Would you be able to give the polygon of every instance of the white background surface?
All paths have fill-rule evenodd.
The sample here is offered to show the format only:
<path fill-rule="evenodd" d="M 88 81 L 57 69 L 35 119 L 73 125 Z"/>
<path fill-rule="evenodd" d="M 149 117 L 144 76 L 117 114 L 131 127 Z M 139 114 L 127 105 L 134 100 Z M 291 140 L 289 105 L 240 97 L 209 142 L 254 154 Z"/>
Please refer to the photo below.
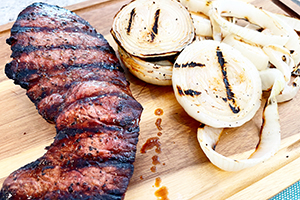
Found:
<path fill-rule="evenodd" d="M 21 10 L 22 10 L 29 5 L 35 2 L 45 2 L 51 4 L 57 5 L 62 7 L 74 4 L 85 1 L 86 0 L 1 0 L 0 7 L 0 25 L 2 25 L 12 21 L 16 20 L 17 16 Z"/>

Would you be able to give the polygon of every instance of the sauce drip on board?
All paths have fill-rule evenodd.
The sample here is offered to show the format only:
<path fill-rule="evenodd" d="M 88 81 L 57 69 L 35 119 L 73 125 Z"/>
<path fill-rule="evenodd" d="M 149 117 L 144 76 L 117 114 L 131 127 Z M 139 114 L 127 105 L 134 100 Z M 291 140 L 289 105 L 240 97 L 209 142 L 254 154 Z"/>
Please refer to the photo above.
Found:
<path fill-rule="evenodd" d="M 168 195 L 168 190 L 166 186 L 163 186 L 160 188 L 154 193 L 156 197 L 160 200 L 169 200 Z"/>
<path fill-rule="evenodd" d="M 153 166 L 149 169 L 153 172 L 156 172 L 156 166 Z"/>
<path fill-rule="evenodd" d="M 157 128 L 159 131 L 157 134 L 158 137 L 154 137 L 148 138 L 146 142 L 143 145 L 140 151 L 140 152 L 144 154 L 149 150 L 150 150 L 155 147 L 156 147 L 155 152 L 159 154 L 160 152 L 161 154 L 161 144 L 159 140 L 159 137 L 162 136 L 162 132 L 161 131 L 163 130 L 161 126 L 162 120 L 161 118 L 157 118 L 155 124 Z M 158 188 L 159 186 L 160 188 L 155 191 L 155 193 L 154 193 L 157 198 L 157 200 L 169 200 L 168 195 L 168 190 L 166 186 L 165 186 L 160 187 L 162 181 L 160 177 L 157 177 L 155 180 L 154 186 Z M 153 157 L 152 155 L 152 164 L 153 164 L 150 169 L 153 173 L 157 171 L 157 169 L 156 165 L 157 165 L 161 164 L 160 160 L 158 155 L 154 155 Z M 156 109 L 154 113 L 156 116 L 160 116 L 163 115 L 163 110 L 159 108 L 157 109 Z M 140 176 L 140 179 L 142 180 L 145 178 L 142 176 Z M 164 163 L 161 165 L 165 165 L 165 163 Z"/>
<path fill-rule="evenodd" d="M 159 131 L 163 130 L 161 126 L 162 119 L 161 118 L 157 118 L 156 122 L 155 123 L 156 126 Z"/>
<path fill-rule="evenodd" d="M 157 108 L 154 113 L 155 113 L 156 116 L 160 116 L 163 115 L 163 110 L 161 108 Z"/>
<path fill-rule="evenodd" d="M 156 147 L 156 153 L 161 153 L 161 144 L 158 137 L 152 137 L 148 139 L 147 138 L 146 144 L 145 142 L 140 151 L 141 153 L 145 153 L 149 150 L 155 147 Z"/>
<path fill-rule="evenodd" d="M 160 187 L 160 185 L 161 181 L 162 181 L 160 177 L 157 177 L 155 180 L 155 185 L 154 183 L 155 187 Z"/>
<path fill-rule="evenodd" d="M 152 158 L 152 164 L 155 165 L 161 164 L 159 157 L 156 155 L 155 154 Z"/>

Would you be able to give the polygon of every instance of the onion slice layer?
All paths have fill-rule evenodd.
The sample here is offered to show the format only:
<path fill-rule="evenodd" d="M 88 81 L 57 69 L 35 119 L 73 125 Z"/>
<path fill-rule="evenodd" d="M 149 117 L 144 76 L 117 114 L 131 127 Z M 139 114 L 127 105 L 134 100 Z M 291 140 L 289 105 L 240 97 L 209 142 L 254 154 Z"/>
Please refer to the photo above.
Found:
<path fill-rule="evenodd" d="M 260 106 L 262 90 L 260 77 L 258 71 L 254 65 L 236 49 L 226 44 L 211 40 L 196 41 L 184 49 L 175 62 L 173 69 L 172 85 L 177 100 L 189 115 L 195 119 L 203 123 L 213 127 L 235 127 L 240 126 L 252 118 Z"/>
<path fill-rule="evenodd" d="M 205 125 L 201 125 L 198 129 L 198 140 L 202 149 L 210 161 L 217 167 L 226 171 L 236 171 L 251 167 L 256 165 L 265 161 L 275 154 L 279 150 L 281 137 L 280 130 L 278 107 L 276 97 L 282 90 L 284 86 L 284 82 L 277 79 L 274 84 L 270 95 L 267 101 L 267 104 L 264 110 L 263 117 L 263 124 L 261 132 L 260 139 L 259 143 L 254 153 L 247 159 L 239 160 L 226 157 L 216 152 L 214 148 L 218 141 L 223 130 L 222 128 L 215 128 Z"/>
<path fill-rule="evenodd" d="M 156 61 L 145 60 L 138 57 L 133 56 L 129 54 L 121 48 L 119 46 L 118 50 L 120 58 L 125 67 L 129 69 L 130 72 L 138 78 L 146 82 L 151 84 L 164 86 L 171 85 L 172 85 L 172 74 L 173 62 L 169 60 L 165 59 L 160 60 Z"/>
<path fill-rule="evenodd" d="M 259 45 L 263 45 L 273 44 L 284 45 L 288 42 L 289 38 L 288 32 L 284 29 L 280 23 L 263 10 L 256 7 L 248 3 L 242 1 L 234 0 L 216 0 L 211 3 L 209 14 L 210 17 L 213 22 L 214 38 L 220 38 L 222 34 L 222 30 L 235 34 L 244 39 L 252 42 Z M 226 20 L 225 17 L 235 17 L 239 19 L 244 19 L 262 28 L 260 29 L 268 29 L 272 34 L 265 34 L 264 31 L 260 32 L 255 30 L 240 26 L 240 25 L 232 23 Z"/>
<path fill-rule="evenodd" d="M 123 7 L 116 15 L 113 23 L 111 33 L 118 45 L 125 49 L 129 54 L 140 57 L 152 57 L 173 55 L 179 52 L 194 39 L 195 34 L 191 17 L 187 9 L 176 0 L 135 0 Z"/>

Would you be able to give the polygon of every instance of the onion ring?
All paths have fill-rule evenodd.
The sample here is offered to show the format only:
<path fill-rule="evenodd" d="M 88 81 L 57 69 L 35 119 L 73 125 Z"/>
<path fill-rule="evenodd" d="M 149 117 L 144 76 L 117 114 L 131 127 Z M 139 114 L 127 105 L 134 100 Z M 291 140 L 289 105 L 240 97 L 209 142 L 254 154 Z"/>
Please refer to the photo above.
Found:
<path fill-rule="evenodd" d="M 226 44 L 211 40 L 205 40 L 194 42 L 183 50 L 176 60 L 173 69 L 172 83 L 174 92 L 177 100 L 189 115 L 201 122 L 214 127 L 235 127 L 240 126 L 252 118 L 260 106 L 261 102 L 261 82 L 258 71 L 254 65 L 236 49 Z"/>
<path fill-rule="evenodd" d="M 183 5 L 188 8 L 189 11 L 197 12 L 199 13 L 203 13 L 204 15 L 208 15 L 209 13 L 210 5 L 212 1 L 210 0 L 179 0 L 179 2 Z"/>
<path fill-rule="evenodd" d="M 280 80 L 281 82 L 285 82 L 285 85 L 283 89 L 280 93 L 280 94 L 276 96 L 277 102 L 279 103 L 283 102 L 288 101 L 295 97 L 299 90 L 300 86 L 300 77 L 296 77 L 292 82 L 291 84 L 287 83 L 285 80 L 284 76 L 280 70 L 278 69 L 272 68 L 270 68 L 263 71 L 260 71 L 260 75 L 262 82 L 262 89 L 265 91 L 271 90 L 272 86 L 276 80 Z"/>
<path fill-rule="evenodd" d="M 228 171 L 236 171 L 251 167 L 263 162 L 268 159 L 272 156 L 279 150 L 281 138 L 278 108 L 276 97 L 280 92 L 283 88 L 284 82 L 276 80 L 274 84 L 270 95 L 263 113 L 263 124 L 261 132 L 260 139 L 259 143 L 254 153 L 247 159 L 239 160 L 226 157 L 218 153 L 214 149 L 217 143 L 223 130 L 222 128 L 215 128 L 205 125 L 201 125 L 198 129 L 197 137 L 200 145 L 202 149 L 208 158 L 214 165 L 223 170 Z"/>
<path fill-rule="evenodd" d="M 259 9 L 252 5 L 241 1 L 233 0 L 216 0 L 211 3 L 211 7 L 209 13 L 210 18 L 214 21 L 213 25 L 214 37 L 219 38 L 222 33 L 221 28 L 231 33 L 235 34 L 244 39 L 263 46 L 270 44 L 274 44 L 285 45 L 289 38 L 288 32 L 282 28 L 280 24 L 266 12 L 261 9 Z M 222 15 L 236 17 L 240 19 L 244 19 L 261 27 L 264 29 L 268 29 L 272 31 L 272 35 L 267 34 L 243 27 L 232 23 L 223 18 Z M 218 26 L 215 25 L 218 24 Z"/>
<path fill-rule="evenodd" d="M 222 42 L 230 45 L 238 50 L 254 64 L 259 71 L 266 69 L 268 67 L 269 59 L 260 46 L 253 43 L 247 42 L 245 41 L 241 38 L 240 37 L 233 34 L 230 34 L 226 36 Z"/>
<path fill-rule="evenodd" d="M 146 0 L 135 0 L 124 6 L 115 16 L 112 26 L 111 33 L 116 42 L 131 55 L 144 58 L 154 57 L 169 56 L 177 54 L 179 52 L 192 42 L 195 36 L 192 20 L 188 11 L 182 4 L 175 0 L 154 0 L 150 1 Z"/>
<path fill-rule="evenodd" d="M 275 67 L 281 71 L 284 76 L 286 82 L 290 82 L 291 78 L 291 73 L 295 65 L 293 59 L 291 58 L 290 51 L 287 49 L 279 45 L 267 45 L 263 47 L 263 50 L 265 53 L 269 58 L 270 63 L 272 63 Z"/>
<path fill-rule="evenodd" d="M 284 45 L 291 53 L 292 51 L 291 55 L 293 59 L 296 66 L 298 66 L 300 61 L 300 42 L 299 37 L 295 30 L 290 24 L 286 22 L 288 18 L 285 21 L 284 19 L 279 17 L 280 16 L 273 13 L 269 12 L 268 13 L 268 14 L 280 23 L 283 28 L 287 31 L 289 35 L 289 39 L 285 45 Z M 289 21 L 294 21 L 291 17 Z"/>
<path fill-rule="evenodd" d="M 163 86 L 172 85 L 172 74 L 173 62 L 170 61 L 166 59 L 165 60 L 155 61 L 147 61 L 142 59 L 138 57 L 133 56 L 129 54 L 121 48 L 119 46 L 118 50 L 120 58 L 120 59 L 126 68 L 128 68 L 131 73 L 140 79 L 146 82 L 151 84 Z"/>
<path fill-rule="evenodd" d="M 203 37 L 212 37 L 212 26 L 210 21 L 208 17 L 202 14 L 193 12 L 190 12 L 191 16 L 193 20 L 193 23 L 195 28 L 195 32 L 196 36 Z"/>

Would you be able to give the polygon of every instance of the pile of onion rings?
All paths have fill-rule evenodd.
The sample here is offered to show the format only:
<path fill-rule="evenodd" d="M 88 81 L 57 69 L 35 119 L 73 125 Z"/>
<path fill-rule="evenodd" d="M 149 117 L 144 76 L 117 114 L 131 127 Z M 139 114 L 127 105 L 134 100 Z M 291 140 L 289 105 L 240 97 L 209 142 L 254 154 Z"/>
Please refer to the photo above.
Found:
<path fill-rule="evenodd" d="M 194 33 L 187 31 L 187 33 L 195 34 L 195 40 L 186 44 L 182 51 L 174 55 L 172 59 L 164 59 L 160 56 L 158 60 L 154 61 L 137 56 L 138 52 L 133 55 L 126 51 L 126 46 L 122 46 L 116 37 L 118 32 L 112 32 L 115 39 L 119 45 L 119 53 L 124 64 L 135 75 L 146 82 L 158 85 L 172 85 L 176 98 L 179 103 L 189 115 L 200 122 L 198 130 L 198 140 L 202 149 L 210 161 L 216 166 L 227 171 L 236 171 L 251 167 L 268 159 L 279 150 L 281 137 L 278 107 L 278 103 L 288 101 L 295 97 L 300 87 L 300 40 L 297 33 L 300 29 L 300 20 L 283 15 L 272 13 L 239 0 L 178 0 L 188 11 L 192 20 L 185 20 L 195 28 Z M 261 106 L 263 90 L 271 92 L 263 109 L 263 121 L 259 143 L 255 151 L 248 159 L 240 160 L 228 158 L 218 153 L 214 150 L 224 128 L 239 127 L 251 120 Z M 160 26 L 160 22 L 156 21 L 158 28 L 172 30 L 165 27 Z M 176 52 L 176 50 L 168 49 L 169 52 Z M 155 47 L 151 47 L 151 51 L 155 52 Z"/>
<path fill-rule="evenodd" d="M 300 46 L 297 30 L 300 24 L 299 20 L 282 15 L 275 14 L 241 1 L 235 0 L 218 0 L 212 1 L 202 0 L 179 1 L 188 8 L 194 17 L 197 12 L 197 18 L 204 15 L 201 20 L 194 18 L 197 36 L 201 42 L 195 42 L 182 51 L 175 62 L 173 69 L 173 77 L 172 82 L 176 98 L 185 110 L 202 124 L 198 129 L 198 140 L 202 149 L 211 162 L 218 167 L 227 171 L 235 171 L 251 167 L 268 159 L 278 151 L 281 139 L 278 107 L 277 102 L 282 102 L 290 100 L 296 96 L 300 86 L 299 71 L 297 66 L 299 66 Z M 224 128 L 240 126 L 252 118 L 257 109 L 261 99 L 257 90 L 258 86 L 260 91 L 271 91 L 263 112 L 263 123 L 259 143 L 254 153 L 247 159 L 239 160 L 226 157 L 218 153 L 214 150 Z M 248 69 L 244 69 L 246 65 L 239 61 L 244 58 L 250 60 L 253 65 Z M 223 90 L 212 85 L 213 79 L 223 85 Z M 209 48 L 212 56 L 206 62 L 202 53 L 207 54 Z M 198 63 L 198 68 L 185 67 L 187 63 Z M 243 104 L 238 101 L 251 102 L 255 105 L 250 109 L 249 105 Z M 205 70 L 214 70 L 215 77 L 211 77 Z M 254 67 L 260 76 L 250 76 Z M 218 57 L 218 52 L 223 54 L 223 62 Z M 192 96 L 181 91 L 194 91 Z M 201 58 L 194 57 L 189 59 L 191 52 Z M 209 21 L 212 28 L 210 33 L 207 29 Z M 249 76 L 241 76 L 243 70 Z M 231 110 L 234 104 L 239 110 Z M 190 78 L 193 74 L 197 74 L 197 78 Z M 234 50 L 238 50 L 242 55 L 238 55 Z M 223 123 L 225 116 L 228 123 Z M 201 85 L 197 83 L 196 79 L 201 81 Z M 182 79 L 188 80 L 181 84 Z M 195 73 L 195 69 L 202 72 Z M 212 96 L 215 96 L 215 104 Z M 198 116 L 194 116 L 198 110 Z M 230 49 L 227 45 L 235 49 Z M 208 40 L 210 44 L 208 48 Z M 212 120 L 211 116 L 215 116 Z"/>

